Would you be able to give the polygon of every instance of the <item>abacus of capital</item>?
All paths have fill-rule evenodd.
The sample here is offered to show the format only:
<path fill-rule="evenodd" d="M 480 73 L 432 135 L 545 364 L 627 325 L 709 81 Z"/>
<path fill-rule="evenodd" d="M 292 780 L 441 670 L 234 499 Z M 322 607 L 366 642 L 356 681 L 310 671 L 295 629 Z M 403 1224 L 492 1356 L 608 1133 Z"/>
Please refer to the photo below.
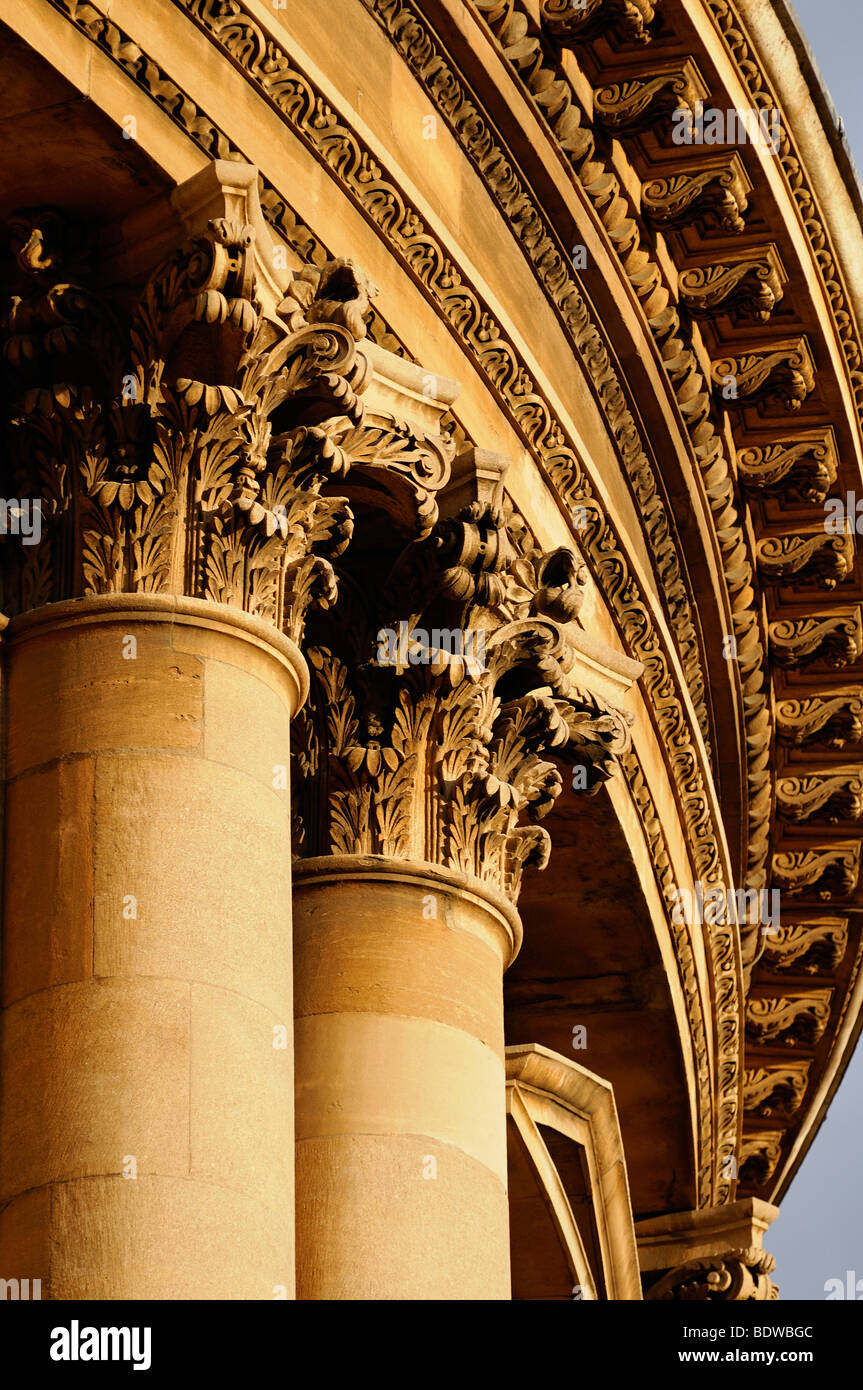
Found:
<path fill-rule="evenodd" d="M 863 579 L 853 530 L 824 526 L 825 507 L 863 493 L 863 361 L 852 275 L 863 239 L 848 162 L 786 7 L 757 0 L 330 0 L 282 8 L 163 0 L 141 7 L 34 0 L 19 12 L 0 1 L 0 29 L 24 133 L 3 187 L 2 769 L 4 782 L 0 1066 L 0 1280 L 38 1280 L 45 1300 L 773 1300 L 779 1295 L 763 1240 L 848 1062 L 863 1018 L 859 876 L 863 803 Z M 709 146 L 679 134 L 733 106 L 743 84 L 772 138 Z"/>

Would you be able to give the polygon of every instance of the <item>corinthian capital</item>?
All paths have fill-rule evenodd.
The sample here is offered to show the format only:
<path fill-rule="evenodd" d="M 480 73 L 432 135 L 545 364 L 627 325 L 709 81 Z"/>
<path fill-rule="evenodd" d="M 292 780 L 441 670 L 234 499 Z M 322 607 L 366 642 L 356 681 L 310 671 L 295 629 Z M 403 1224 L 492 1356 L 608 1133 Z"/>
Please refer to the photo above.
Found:
<path fill-rule="evenodd" d="M 371 362 L 359 347 L 373 286 L 348 259 L 278 276 L 257 201 L 255 173 L 244 166 L 215 164 L 194 182 L 208 184 L 210 217 L 150 273 L 130 310 L 128 288 L 106 289 L 86 277 L 82 238 L 53 210 L 24 212 L 11 223 L 18 279 L 4 322 L 2 350 L 10 368 L 4 414 L 9 423 L 5 492 L 29 500 L 38 514 L 38 545 L 21 536 L 6 536 L 2 556 L 3 606 L 9 613 L 70 597 L 115 592 L 166 592 L 213 600 L 255 613 L 299 641 L 308 605 L 335 599 L 333 561 L 349 543 L 353 521 L 347 501 L 322 490 L 348 473 L 352 457 L 340 444 L 360 428 Z"/>
<path fill-rule="evenodd" d="M 298 841 L 303 858 L 339 852 L 421 860 L 478 877 L 516 899 L 524 866 L 545 867 L 551 842 L 539 823 L 564 789 L 564 765 L 581 769 L 572 786 L 589 793 L 612 774 L 616 755 L 628 745 L 627 718 L 580 683 L 585 671 L 567 628 L 581 606 L 585 573 L 576 557 L 564 549 L 541 553 L 520 521 L 496 496 L 479 496 L 436 524 L 426 540 L 409 544 L 382 572 L 369 554 L 358 571 L 359 544 L 352 548 L 341 569 L 339 605 L 310 623 L 308 655 L 313 691 L 297 730 Z"/>

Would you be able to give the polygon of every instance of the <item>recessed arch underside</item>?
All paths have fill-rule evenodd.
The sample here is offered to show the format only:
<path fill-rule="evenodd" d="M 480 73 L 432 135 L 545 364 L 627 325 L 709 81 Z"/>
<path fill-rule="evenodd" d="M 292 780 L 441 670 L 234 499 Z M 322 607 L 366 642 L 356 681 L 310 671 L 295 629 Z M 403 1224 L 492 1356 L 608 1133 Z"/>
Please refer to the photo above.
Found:
<path fill-rule="evenodd" d="M 668 1210 L 690 1210 L 699 1203 L 695 1135 L 699 1122 L 681 1049 L 689 1043 L 685 1013 L 672 992 L 644 886 L 609 795 L 602 791 L 585 803 L 573 801 L 557 808 L 549 828 L 555 848 L 549 869 L 526 879 L 519 904 L 526 934 L 521 952 L 505 977 L 505 1013 L 508 1044 L 537 1043 L 582 1064 L 612 1083 L 627 1158 L 633 1211 L 637 1218 Z"/>

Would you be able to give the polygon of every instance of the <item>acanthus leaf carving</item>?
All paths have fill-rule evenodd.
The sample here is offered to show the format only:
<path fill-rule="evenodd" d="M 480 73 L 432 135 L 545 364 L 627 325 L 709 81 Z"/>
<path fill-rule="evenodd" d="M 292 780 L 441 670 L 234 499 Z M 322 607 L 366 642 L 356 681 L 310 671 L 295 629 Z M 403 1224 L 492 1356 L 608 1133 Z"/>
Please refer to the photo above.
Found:
<path fill-rule="evenodd" d="M 612 82 L 596 90 L 594 97 L 595 118 L 616 135 L 631 135 L 648 129 L 682 107 L 694 112 L 697 101 L 706 99 L 710 93 L 694 61 L 688 58 L 658 62 L 651 65 L 651 75 Z"/>
<path fill-rule="evenodd" d="M 747 1001 L 746 1022 L 746 1037 L 756 1045 L 774 1045 L 814 1047 L 822 1036 L 829 1019 L 833 989 L 817 989 L 770 996 L 753 996 Z"/>
<path fill-rule="evenodd" d="M 549 33 L 563 43 L 588 41 L 596 35 L 608 31 L 617 32 L 622 39 L 638 43 L 648 43 L 652 37 L 649 28 L 661 4 L 661 0 L 540 0 L 540 16 Z"/>
<path fill-rule="evenodd" d="M 829 591 L 849 577 L 854 568 L 855 550 L 853 536 L 847 533 L 838 536 L 827 533 L 822 529 L 808 534 L 797 534 L 765 537 L 757 543 L 756 552 L 759 570 L 763 578 L 770 582 L 793 581 L 800 584 L 813 583 Z"/>
<path fill-rule="evenodd" d="M 767 935 L 760 967 L 775 973 L 798 973 L 815 975 L 832 972 L 837 969 L 845 954 L 848 942 L 848 921 L 846 917 L 823 916 L 807 918 L 801 921 L 784 922 L 773 932 Z"/>
<path fill-rule="evenodd" d="M 861 842 L 844 843 L 827 848 L 810 848 L 781 851 L 773 856 L 773 884 L 791 897 L 811 895 L 822 901 L 830 901 L 836 896 L 848 896 L 854 891 L 859 877 Z"/>
<path fill-rule="evenodd" d="M 758 1188 L 767 1184 L 773 1176 L 781 1157 L 784 1135 L 783 1131 L 758 1131 L 745 1134 L 741 1142 L 740 1151 L 740 1185 L 744 1188 Z"/>
<path fill-rule="evenodd" d="M 743 1075 L 743 1109 L 747 1116 L 787 1118 L 800 1107 L 808 1082 L 811 1060 L 744 1069 Z"/>
<path fill-rule="evenodd" d="M 572 620 L 580 607 L 584 576 L 574 555 L 560 550 L 544 554 L 524 548 L 524 536 L 496 503 L 478 501 L 436 525 L 427 540 L 408 546 L 374 594 L 343 577 L 339 612 L 316 615 L 309 654 L 313 693 L 298 722 L 296 782 L 303 857 L 329 853 L 377 854 L 430 861 L 491 883 L 516 899 L 525 866 L 544 867 L 550 850 L 548 834 L 539 824 L 564 788 L 558 761 L 583 766 L 585 791 L 595 790 L 613 772 L 617 756 L 628 747 L 628 720 L 572 681 L 573 654 L 560 623 Z"/>
<path fill-rule="evenodd" d="M 832 824 L 848 820 L 858 820 L 863 814 L 863 778 L 861 768 L 837 769 L 805 776 L 786 776 L 778 779 L 776 786 L 777 800 L 780 814 L 784 819 L 793 823 L 818 822 Z"/>
<path fill-rule="evenodd" d="M 206 231 L 178 250 L 152 273 L 125 330 L 117 313 L 93 292 L 62 285 L 59 296 L 48 282 L 60 260 L 40 252 L 31 300 L 15 299 L 6 321 L 5 356 L 19 369 L 19 404 L 12 412 L 12 454 L 20 481 L 40 496 L 46 534 L 38 559 L 22 547 L 6 547 L 5 603 L 11 609 L 83 593 L 178 591 L 245 609 L 299 639 L 309 603 L 332 602 L 336 588 L 332 562 L 349 542 L 353 519 L 344 499 L 322 494 L 323 484 L 344 476 L 351 465 L 341 441 L 354 442 L 364 412 L 360 398 L 370 376 L 370 363 L 358 348 L 373 286 L 351 260 L 332 261 L 297 274 L 275 314 L 265 315 L 256 294 L 253 226 L 225 216 L 211 219 Z M 92 371 L 86 382 L 69 350 L 86 339 Z M 28 245 L 45 245 L 35 214 Z M 42 328 L 22 350 L 22 326 Z M 49 217 L 50 236 L 56 238 L 56 221 Z M 408 454 L 418 441 L 401 441 Z"/>
<path fill-rule="evenodd" d="M 854 663 L 860 655 L 863 636 L 859 609 L 841 611 L 831 615 L 774 621 L 769 626 L 771 653 L 777 664 L 784 667 L 799 669 L 816 662 L 822 663 L 831 669 L 841 669 Z"/>
<path fill-rule="evenodd" d="M 838 750 L 863 742 L 863 697 L 855 687 L 847 690 L 778 701 L 776 712 L 777 734 L 791 746 L 813 748 L 821 747 Z"/>
<path fill-rule="evenodd" d="M 771 245 L 763 248 L 749 248 L 734 255 L 726 255 L 722 261 L 704 264 L 683 270 L 679 278 L 679 291 L 682 300 L 694 316 L 713 316 L 733 309 L 743 316 L 767 323 L 775 307 L 782 299 L 787 276 L 775 247 Z"/>

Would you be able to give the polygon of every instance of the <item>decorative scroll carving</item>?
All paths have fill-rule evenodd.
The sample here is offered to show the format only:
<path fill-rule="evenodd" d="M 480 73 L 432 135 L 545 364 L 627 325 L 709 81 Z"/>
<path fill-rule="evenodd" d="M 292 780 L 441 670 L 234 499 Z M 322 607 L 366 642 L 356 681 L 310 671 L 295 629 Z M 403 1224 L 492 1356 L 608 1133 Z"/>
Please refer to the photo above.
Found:
<path fill-rule="evenodd" d="M 793 437 L 787 436 L 768 445 L 747 447 L 738 452 L 737 461 L 740 480 L 746 487 L 771 494 L 778 493 L 790 501 L 805 501 L 821 505 L 837 478 L 838 464 L 835 436 L 831 428 L 796 433 Z"/>
<path fill-rule="evenodd" d="M 34 270 L 28 247 L 48 242 L 37 213 L 18 260 L 36 280 L 30 298 L 14 300 L 7 321 L 3 353 L 18 371 L 19 403 L 13 414 L 11 453 L 17 479 L 42 497 L 44 545 L 7 552 L 4 603 L 13 610 L 83 593 L 176 591 L 244 608 L 299 638 L 309 603 L 333 601 L 335 590 L 331 561 L 350 539 L 352 520 L 344 499 L 321 496 L 323 482 L 343 475 L 351 465 L 338 440 L 357 431 L 369 363 L 357 350 L 372 286 L 350 261 L 334 261 L 296 276 L 275 317 L 265 315 L 255 292 L 254 226 L 221 218 L 152 274 L 127 329 L 88 289 L 57 281 L 59 262 L 43 253 Z M 209 380 L 188 375 L 204 368 Z"/>
<path fill-rule="evenodd" d="M 806 1090 L 811 1064 L 809 1060 L 773 1066 L 767 1066 L 743 1070 L 743 1104 L 745 1114 L 766 1118 L 775 1115 L 780 1118 L 787 1118 L 799 1108 Z"/>
<path fill-rule="evenodd" d="M 715 161 L 704 167 L 700 166 L 649 179 L 642 187 L 642 211 L 652 224 L 662 229 L 693 226 L 703 233 L 716 228 L 728 234 L 745 230 L 745 215 L 752 186 L 739 155 L 735 153 L 719 162 Z"/>
<path fill-rule="evenodd" d="M 629 79 L 599 88 L 594 95 L 595 118 L 617 135 L 634 134 L 648 129 L 682 107 L 694 112 L 696 102 L 708 98 L 709 91 L 694 61 L 688 58 L 651 64 L 650 77 Z"/>
<path fill-rule="evenodd" d="M 770 1131 L 746 1134 L 741 1142 L 740 1153 L 740 1186 L 748 1188 L 762 1187 L 770 1181 L 780 1160 L 784 1135 L 783 1131 Z"/>
<path fill-rule="evenodd" d="M 759 570 L 764 580 L 777 582 L 793 577 L 798 583 L 814 583 L 827 590 L 833 589 L 851 574 L 854 566 L 855 550 L 853 537 L 849 534 L 835 536 L 825 532 L 823 528 L 815 533 L 766 537 L 758 542 L 756 551 Z"/>
<path fill-rule="evenodd" d="M 861 622 L 859 608 L 829 616 L 777 621 L 770 624 L 769 631 L 773 659 L 781 666 L 799 669 L 817 661 L 833 669 L 841 669 L 856 661 L 861 651 Z"/>
<path fill-rule="evenodd" d="M 807 776 L 780 778 L 777 783 L 777 799 L 780 812 L 784 819 L 797 823 L 815 820 L 834 824 L 841 821 L 859 819 L 863 813 L 863 778 L 861 768 L 839 769 Z"/>
<path fill-rule="evenodd" d="M 419 540 L 428 535 L 438 518 L 436 493 L 448 480 L 455 445 L 450 438 L 430 432 L 411 422 L 390 416 L 371 418 L 367 413 L 362 423 L 349 426 L 333 435 L 331 449 L 339 451 L 341 476 L 352 475 L 351 496 L 358 501 L 367 496 L 379 502 L 383 492 L 389 496 L 390 503 L 401 515 L 405 527 Z"/>
<path fill-rule="evenodd" d="M 814 1047 L 821 1037 L 828 1021 L 833 993 L 832 989 L 820 989 L 778 996 L 751 997 L 747 1003 L 746 1020 L 746 1035 L 754 1044 L 781 1044 L 791 1047 L 801 1044 L 807 1047 Z"/>
<path fill-rule="evenodd" d="M 849 690 L 832 692 L 828 695 L 782 700 L 777 704 L 776 713 L 777 732 L 780 738 L 793 745 L 814 748 L 820 747 L 840 750 L 863 741 L 863 699 L 857 687 Z"/>
<path fill-rule="evenodd" d="M 316 622 L 309 654 L 313 690 L 297 727 L 297 792 L 303 856 L 333 853 L 377 854 L 425 860 L 478 877 L 517 898 L 524 866 L 545 867 L 550 849 L 549 835 L 537 823 L 551 808 L 564 783 L 550 756 L 582 766 L 588 792 L 612 774 L 616 755 L 629 746 L 627 719 L 572 683 L 574 656 L 560 625 L 575 616 L 581 604 L 584 570 L 568 550 L 519 555 L 517 529 L 495 502 L 475 502 L 454 520 L 438 523 L 427 543 L 409 546 L 381 586 L 366 593 L 344 576 L 340 609 Z M 405 637 L 397 649 L 380 651 L 382 632 Z"/>
<path fill-rule="evenodd" d="M 778 404 L 790 411 L 798 410 L 814 388 L 814 364 L 807 340 L 802 337 L 713 362 L 712 371 L 713 384 L 721 395 L 724 404 L 741 406 L 761 401 Z M 729 382 L 733 382 L 733 391 L 729 390 Z"/>
<path fill-rule="evenodd" d="M 762 967 L 775 973 L 784 972 L 814 975 L 836 971 L 844 956 L 848 940 L 848 919 L 844 917 L 823 916 L 781 925 L 778 930 L 767 935 L 763 954 L 760 963 Z"/>
<path fill-rule="evenodd" d="M 832 243 L 806 171 L 798 157 L 784 121 L 779 128 L 778 163 L 799 213 L 800 223 L 812 247 L 814 261 L 818 268 L 825 288 L 825 302 L 828 306 L 847 367 L 849 381 L 855 400 L 859 422 L 863 425 L 863 358 L 857 321 L 841 269 L 834 259 Z M 778 109 L 779 103 L 757 55 L 747 39 L 744 26 L 729 0 L 707 0 L 707 6 L 754 107 L 758 109 Z"/>
<path fill-rule="evenodd" d="M 773 860 L 773 880 L 776 887 L 793 897 L 808 892 L 823 901 L 829 901 L 835 896 L 848 896 L 854 891 L 859 875 L 861 845 L 859 841 L 826 848 L 786 851 L 776 854 Z"/>
<path fill-rule="evenodd" d="M 591 40 L 596 34 L 606 31 L 616 32 L 623 39 L 631 42 L 646 43 L 652 38 L 649 29 L 662 0 L 540 0 L 540 15 L 550 34 L 564 43 Z"/>
<path fill-rule="evenodd" d="M 738 1249 L 692 1261 L 668 1272 L 644 1294 L 647 1300 L 666 1301 L 673 1300 L 696 1301 L 771 1301 L 778 1298 L 780 1292 L 769 1277 L 775 1267 L 775 1258 L 762 1249 L 754 1247 L 747 1249 Z"/>
<path fill-rule="evenodd" d="M 748 248 L 734 257 L 726 256 L 722 262 L 701 265 L 681 272 L 678 288 L 682 299 L 692 314 L 713 316 L 731 309 L 764 322 L 768 321 L 776 305 L 782 298 L 787 277 L 776 249 L 773 245 L 762 248 Z"/>

